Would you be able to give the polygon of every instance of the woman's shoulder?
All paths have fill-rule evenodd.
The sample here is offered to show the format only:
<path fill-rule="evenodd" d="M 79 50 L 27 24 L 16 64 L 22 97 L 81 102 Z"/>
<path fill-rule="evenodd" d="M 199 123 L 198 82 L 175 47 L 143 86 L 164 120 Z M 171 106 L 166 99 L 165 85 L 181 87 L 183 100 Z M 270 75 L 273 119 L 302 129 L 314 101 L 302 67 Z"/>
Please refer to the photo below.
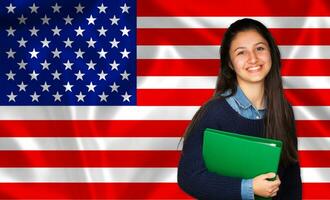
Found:
<path fill-rule="evenodd" d="M 224 97 L 218 96 L 216 96 L 212 98 L 203 105 L 204 106 L 206 111 L 208 112 L 215 113 L 223 112 L 223 111 L 226 107 L 226 101 Z"/>

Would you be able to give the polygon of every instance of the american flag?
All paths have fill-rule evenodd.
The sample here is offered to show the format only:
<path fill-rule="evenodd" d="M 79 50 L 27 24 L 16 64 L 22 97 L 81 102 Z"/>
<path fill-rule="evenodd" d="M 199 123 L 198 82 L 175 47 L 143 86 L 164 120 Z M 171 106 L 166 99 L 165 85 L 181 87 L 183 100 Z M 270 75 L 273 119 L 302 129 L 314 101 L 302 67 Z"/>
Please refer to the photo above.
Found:
<path fill-rule="evenodd" d="M 294 0 L 264 1 L 260 0 L 238 1 L 146 0 L 131 1 L 125 0 L 101 1 L 35 1 L 4 0 L 0 4 L 1 17 L 0 30 L 0 78 L 1 82 L 0 101 L 0 198 L 12 199 L 17 198 L 31 199 L 35 198 L 72 199 L 108 198 L 117 199 L 181 199 L 190 197 L 181 191 L 176 183 L 176 174 L 180 151 L 179 140 L 193 115 L 201 104 L 212 95 L 219 66 L 218 54 L 220 41 L 226 28 L 238 18 L 249 17 L 259 20 L 269 27 L 279 45 L 283 60 L 282 72 L 286 96 L 293 106 L 296 120 L 304 199 L 330 199 L 330 142 L 329 138 L 330 122 L 329 92 L 330 84 L 330 45 L 330 5 L 328 1 L 302 1 Z"/>

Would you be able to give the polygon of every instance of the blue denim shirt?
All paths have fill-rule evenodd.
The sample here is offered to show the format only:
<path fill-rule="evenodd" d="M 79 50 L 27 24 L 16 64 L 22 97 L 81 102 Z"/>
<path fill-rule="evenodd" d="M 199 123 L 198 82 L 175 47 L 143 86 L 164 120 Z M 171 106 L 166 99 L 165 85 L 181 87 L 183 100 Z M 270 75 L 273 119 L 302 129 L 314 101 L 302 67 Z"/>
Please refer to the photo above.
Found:
<path fill-rule="evenodd" d="M 237 92 L 232 96 L 231 97 L 227 97 L 226 100 L 231 107 L 242 116 L 249 119 L 260 119 L 264 117 L 266 109 L 259 110 L 255 108 L 249 100 L 245 95 L 239 86 L 237 86 Z M 254 200 L 253 183 L 253 179 L 243 179 L 241 183 L 241 196 L 243 200 Z M 226 95 L 230 93 L 230 91 L 226 91 L 221 95 Z"/>

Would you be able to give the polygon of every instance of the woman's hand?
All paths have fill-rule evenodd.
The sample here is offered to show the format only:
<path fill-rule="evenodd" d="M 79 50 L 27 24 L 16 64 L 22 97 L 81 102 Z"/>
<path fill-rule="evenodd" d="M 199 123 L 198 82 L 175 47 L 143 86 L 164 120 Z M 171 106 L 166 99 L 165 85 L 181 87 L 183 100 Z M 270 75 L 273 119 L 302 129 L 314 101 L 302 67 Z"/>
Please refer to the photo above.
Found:
<path fill-rule="evenodd" d="M 269 179 L 274 178 L 275 174 L 276 173 L 266 173 L 268 174 L 263 174 L 258 176 L 253 179 L 253 188 L 254 194 L 259 195 L 257 196 L 265 197 L 267 198 L 276 196 L 279 189 L 279 184 L 280 186 L 281 182 L 278 176 L 276 176 L 276 180 L 272 181 L 268 181 L 267 179 Z"/>

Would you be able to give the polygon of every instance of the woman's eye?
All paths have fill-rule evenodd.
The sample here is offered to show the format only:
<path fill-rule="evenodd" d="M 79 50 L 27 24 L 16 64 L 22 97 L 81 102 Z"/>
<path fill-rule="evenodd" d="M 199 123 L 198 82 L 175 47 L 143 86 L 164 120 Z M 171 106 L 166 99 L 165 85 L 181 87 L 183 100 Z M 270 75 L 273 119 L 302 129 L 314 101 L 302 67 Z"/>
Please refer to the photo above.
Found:
<path fill-rule="evenodd" d="M 262 47 L 257 47 L 257 50 L 260 51 L 264 50 L 266 48 Z"/>
<path fill-rule="evenodd" d="M 243 55 L 244 53 L 244 51 L 241 51 L 236 54 L 238 55 Z"/>

